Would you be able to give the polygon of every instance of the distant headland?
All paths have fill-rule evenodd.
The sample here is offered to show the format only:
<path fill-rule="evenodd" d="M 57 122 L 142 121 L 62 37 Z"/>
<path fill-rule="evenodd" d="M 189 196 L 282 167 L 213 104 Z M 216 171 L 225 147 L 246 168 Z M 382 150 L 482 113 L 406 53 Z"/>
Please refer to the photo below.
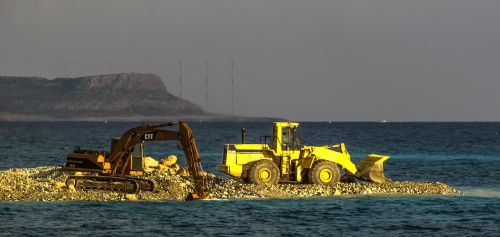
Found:
<path fill-rule="evenodd" d="M 219 114 L 207 113 L 198 105 L 173 95 L 168 92 L 161 78 L 151 73 L 121 73 L 117 74 L 100 75 L 74 78 L 57 78 L 51 80 L 39 77 L 14 77 L 0 76 L 0 121 L 158 121 L 175 120 L 198 121 L 261 121 L 276 120 L 272 118 L 242 117 Z"/>

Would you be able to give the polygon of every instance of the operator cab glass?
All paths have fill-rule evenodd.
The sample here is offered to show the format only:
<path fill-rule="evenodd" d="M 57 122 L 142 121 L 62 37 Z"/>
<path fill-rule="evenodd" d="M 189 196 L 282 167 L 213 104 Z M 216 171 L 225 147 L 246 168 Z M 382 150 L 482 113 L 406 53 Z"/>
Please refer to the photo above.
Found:
<path fill-rule="evenodd" d="M 145 143 L 141 142 L 135 145 L 134 150 L 132 156 L 132 161 L 131 170 L 136 171 L 142 170 L 143 169 L 142 164 L 144 144 Z"/>
<path fill-rule="evenodd" d="M 283 128 L 282 133 L 282 149 L 285 150 L 298 150 L 300 146 L 300 142 L 297 127 L 289 127 L 287 128 Z"/>
<path fill-rule="evenodd" d="M 134 148 L 133 155 L 134 158 L 142 158 L 143 156 L 143 142 L 139 142 L 141 143 L 137 143 Z"/>

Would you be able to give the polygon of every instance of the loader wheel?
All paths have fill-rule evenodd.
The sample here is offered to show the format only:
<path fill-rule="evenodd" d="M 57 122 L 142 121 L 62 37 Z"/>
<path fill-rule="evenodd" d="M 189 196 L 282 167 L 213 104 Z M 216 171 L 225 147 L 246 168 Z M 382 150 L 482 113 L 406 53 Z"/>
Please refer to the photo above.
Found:
<path fill-rule="evenodd" d="M 325 160 L 320 160 L 315 162 L 312 168 L 309 173 L 309 181 L 314 184 L 329 185 L 340 181 L 340 172 L 337 166 L 332 162 Z"/>
<path fill-rule="evenodd" d="M 272 162 L 268 160 L 261 160 L 254 163 L 250 170 L 248 180 L 249 178 L 250 183 L 261 185 L 263 185 L 276 184 L 278 181 L 279 171 L 277 166 Z"/>

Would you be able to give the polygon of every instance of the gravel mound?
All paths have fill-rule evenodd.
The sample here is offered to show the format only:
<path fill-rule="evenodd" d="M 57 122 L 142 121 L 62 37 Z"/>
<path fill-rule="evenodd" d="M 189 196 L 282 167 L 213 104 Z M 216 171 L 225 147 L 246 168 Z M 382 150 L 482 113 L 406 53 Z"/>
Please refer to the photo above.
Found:
<path fill-rule="evenodd" d="M 138 194 L 125 194 L 120 192 L 96 190 L 76 190 L 66 187 L 65 181 L 69 174 L 61 171 L 59 167 L 38 167 L 34 168 L 19 168 L 0 171 L 0 201 L 41 201 L 76 200 L 101 201 L 132 200 L 183 200 L 193 189 L 192 177 L 155 170 L 147 174 L 145 178 L 150 178 L 158 184 L 155 192 L 142 192 Z M 366 183 L 339 183 L 329 186 L 285 183 L 269 186 L 262 186 L 243 183 L 237 180 L 221 178 L 208 173 L 209 189 L 213 198 L 222 199 L 283 198 L 293 198 L 346 195 L 370 195 L 379 194 L 386 195 L 390 194 L 401 195 L 431 195 L 460 194 L 459 191 L 443 183 L 437 182 L 392 182 L 384 184 Z"/>

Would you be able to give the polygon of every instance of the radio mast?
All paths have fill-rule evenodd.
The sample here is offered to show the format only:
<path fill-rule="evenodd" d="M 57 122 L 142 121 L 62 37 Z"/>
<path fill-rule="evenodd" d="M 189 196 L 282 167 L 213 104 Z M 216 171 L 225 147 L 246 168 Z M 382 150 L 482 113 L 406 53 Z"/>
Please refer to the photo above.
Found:
<path fill-rule="evenodd" d="M 181 58 L 179 61 L 179 80 L 180 84 L 179 91 L 179 96 L 182 100 L 183 95 L 182 97 L 182 87 L 183 83 L 182 72 L 182 67 L 183 63 Z"/>
<path fill-rule="evenodd" d="M 231 82 L 232 92 L 231 96 L 232 106 L 232 115 L 234 116 L 235 112 L 234 114 L 234 78 L 235 80 L 234 75 L 234 60 L 232 60 L 231 65 Z"/>
<path fill-rule="evenodd" d="M 206 60 L 205 63 L 205 109 L 207 113 L 208 111 L 208 89 L 207 91 L 208 85 L 208 60 Z"/>

